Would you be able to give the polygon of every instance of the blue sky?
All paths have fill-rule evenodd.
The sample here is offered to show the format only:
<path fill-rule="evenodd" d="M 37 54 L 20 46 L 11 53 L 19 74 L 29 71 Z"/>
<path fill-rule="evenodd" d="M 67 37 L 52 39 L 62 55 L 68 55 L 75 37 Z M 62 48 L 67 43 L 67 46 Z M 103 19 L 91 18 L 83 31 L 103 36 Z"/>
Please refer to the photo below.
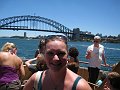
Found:
<path fill-rule="evenodd" d="M 33 15 L 40 16 L 54 20 L 62 24 L 71 29 L 76 28 L 80 28 L 81 31 L 88 31 L 92 33 L 93 34 L 100 33 L 103 35 L 108 35 L 118 36 L 116 35 L 120 34 L 120 0 L 0 0 L 0 19 L 1 19 L 14 16 L 27 15 Z M 10 31 L 0 30 L 0 36 L 22 35 L 23 35 L 24 32 L 22 31 Z M 38 34 L 38 32 L 27 32 L 28 36 L 37 36 Z M 43 35 L 46 34 L 50 34 L 45 32 L 41 32 L 39 33 Z"/>

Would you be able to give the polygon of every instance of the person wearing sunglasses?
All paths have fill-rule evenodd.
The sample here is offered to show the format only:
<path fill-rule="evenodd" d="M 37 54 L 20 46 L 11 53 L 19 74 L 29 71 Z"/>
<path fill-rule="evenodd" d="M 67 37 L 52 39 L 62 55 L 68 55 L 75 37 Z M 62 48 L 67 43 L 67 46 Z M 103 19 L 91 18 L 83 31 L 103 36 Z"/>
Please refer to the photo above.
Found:
<path fill-rule="evenodd" d="M 108 65 L 106 62 L 104 50 L 104 46 L 100 44 L 101 39 L 100 36 L 95 36 L 94 39 L 94 41 L 92 45 L 88 46 L 86 54 L 85 58 L 86 56 L 86 59 L 90 60 L 89 61 L 89 68 L 88 66 L 89 77 L 88 81 L 95 84 L 97 80 L 99 73 L 100 67 L 103 59 L 105 66 L 109 66 Z"/>
<path fill-rule="evenodd" d="M 67 68 L 68 52 L 67 38 L 65 36 L 59 35 L 50 35 L 46 37 L 45 44 L 45 48 L 44 55 L 46 63 L 48 67 L 48 69 L 44 71 L 39 71 L 35 73 L 30 77 L 28 81 L 25 85 L 23 89 L 24 90 L 91 90 L 91 88 L 85 79 L 84 79 L 80 76 L 76 74 Z"/>

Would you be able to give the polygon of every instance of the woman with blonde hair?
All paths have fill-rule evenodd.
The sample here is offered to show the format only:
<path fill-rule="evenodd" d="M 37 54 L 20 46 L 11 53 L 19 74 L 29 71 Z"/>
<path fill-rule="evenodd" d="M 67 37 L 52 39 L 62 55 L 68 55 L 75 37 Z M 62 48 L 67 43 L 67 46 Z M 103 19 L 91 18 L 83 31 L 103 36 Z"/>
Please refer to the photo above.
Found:
<path fill-rule="evenodd" d="M 10 53 L 14 54 L 12 53 L 17 54 L 17 48 L 15 44 L 13 43 L 8 42 L 6 43 L 5 43 L 1 49 L 1 51 L 8 52 L 12 52 Z"/>
<path fill-rule="evenodd" d="M 17 49 L 14 43 L 10 43 L 8 42 L 4 44 L 1 50 L 2 50 L 0 53 L 0 90 L 20 90 L 21 88 L 21 81 L 19 80 L 23 80 L 22 79 L 25 75 L 25 73 L 22 60 L 16 55 L 17 51 Z"/>

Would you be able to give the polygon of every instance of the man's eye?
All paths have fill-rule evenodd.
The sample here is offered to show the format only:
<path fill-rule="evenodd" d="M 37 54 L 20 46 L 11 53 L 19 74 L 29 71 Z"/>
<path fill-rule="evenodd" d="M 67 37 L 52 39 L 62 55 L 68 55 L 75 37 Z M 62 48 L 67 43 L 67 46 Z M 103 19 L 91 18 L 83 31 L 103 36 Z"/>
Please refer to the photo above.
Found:
<path fill-rule="evenodd" d="M 53 56 L 55 54 L 52 52 L 48 52 L 47 53 L 49 56 Z"/>
<path fill-rule="evenodd" d="M 56 55 L 61 56 L 63 56 L 67 53 L 63 52 L 60 52 Z"/>

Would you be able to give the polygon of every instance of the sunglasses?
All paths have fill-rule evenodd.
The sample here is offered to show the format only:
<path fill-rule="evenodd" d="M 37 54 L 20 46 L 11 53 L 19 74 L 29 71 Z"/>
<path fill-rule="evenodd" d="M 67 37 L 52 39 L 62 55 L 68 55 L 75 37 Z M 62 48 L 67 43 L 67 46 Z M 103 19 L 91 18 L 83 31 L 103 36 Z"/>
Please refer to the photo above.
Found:
<path fill-rule="evenodd" d="M 50 40 L 62 40 L 67 44 L 68 39 L 67 38 L 66 36 L 62 35 L 48 35 L 45 40 L 47 42 Z"/>
<path fill-rule="evenodd" d="M 101 41 L 94 41 L 95 43 L 99 43 Z"/>

